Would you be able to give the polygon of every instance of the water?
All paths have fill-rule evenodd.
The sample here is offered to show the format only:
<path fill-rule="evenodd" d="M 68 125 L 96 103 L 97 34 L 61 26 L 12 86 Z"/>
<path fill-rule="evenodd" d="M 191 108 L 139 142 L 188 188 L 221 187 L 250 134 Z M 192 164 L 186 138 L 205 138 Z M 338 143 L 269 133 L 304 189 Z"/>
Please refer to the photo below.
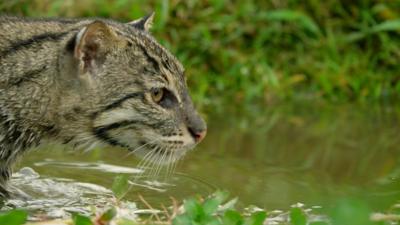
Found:
<path fill-rule="evenodd" d="M 327 208 L 337 199 L 351 196 L 365 200 L 374 210 L 378 211 L 386 208 L 400 199 L 400 159 L 399 155 L 400 137 L 400 108 L 393 106 L 328 106 L 315 103 L 311 105 L 300 103 L 282 106 L 267 106 L 259 105 L 251 108 L 207 109 L 209 132 L 204 142 L 186 156 L 178 166 L 173 177 L 166 179 L 162 176 L 158 181 L 142 180 L 137 183 L 124 199 L 137 203 L 139 209 L 145 206 L 138 198 L 140 194 L 151 206 L 171 205 L 170 196 L 178 200 L 195 195 L 205 196 L 219 189 L 230 191 L 232 197 L 239 196 L 239 207 L 243 208 L 252 205 L 270 210 L 286 210 L 292 205 L 299 202 L 311 207 Z M 98 149 L 87 153 L 69 151 L 50 146 L 45 149 L 30 152 L 24 158 L 17 168 L 30 167 L 36 172 L 27 170 L 29 175 L 14 179 L 13 183 L 27 193 L 37 197 L 37 201 L 12 203 L 32 209 L 39 208 L 46 214 L 55 217 L 62 214 L 57 209 L 86 212 L 89 205 L 104 205 L 113 201 L 109 191 L 114 177 L 121 173 L 136 175 L 141 171 L 134 168 L 139 161 L 132 156 L 126 156 L 128 152 L 122 149 Z M 29 177 L 28 182 L 23 177 Z"/>

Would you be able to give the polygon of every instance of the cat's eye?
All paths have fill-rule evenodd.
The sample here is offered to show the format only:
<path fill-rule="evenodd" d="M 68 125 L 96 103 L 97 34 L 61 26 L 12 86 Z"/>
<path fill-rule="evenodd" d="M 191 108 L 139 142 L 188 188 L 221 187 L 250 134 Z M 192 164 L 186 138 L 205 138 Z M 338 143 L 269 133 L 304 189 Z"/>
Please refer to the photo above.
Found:
<path fill-rule="evenodd" d="M 163 98 L 165 93 L 163 88 L 156 88 L 151 91 L 151 96 L 154 102 L 159 103 L 160 103 L 160 102 Z"/>
<path fill-rule="evenodd" d="M 172 92 L 165 88 L 153 88 L 150 93 L 151 93 L 151 97 L 153 101 L 161 106 L 161 107 L 166 108 L 170 108 L 176 105 L 177 101 L 177 99 Z"/>

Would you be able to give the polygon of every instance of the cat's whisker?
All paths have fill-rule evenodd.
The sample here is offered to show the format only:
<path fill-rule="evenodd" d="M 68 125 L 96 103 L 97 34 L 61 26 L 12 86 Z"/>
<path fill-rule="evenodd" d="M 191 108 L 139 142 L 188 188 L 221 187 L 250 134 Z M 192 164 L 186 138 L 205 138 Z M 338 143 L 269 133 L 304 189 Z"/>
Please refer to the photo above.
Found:
<path fill-rule="evenodd" d="M 183 155 L 179 157 L 176 157 L 175 160 L 172 171 L 173 174 L 174 172 L 178 166 L 179 163 L 183 160 L 186 155 L 184 152 Z"/>
<path fill-rule="evenodd" d="M 140 177 L 145 175 L 145 174 L 147 170 L 147 168 L 145 168 L 145 164 L 146 165 L 148 161 L 146 161 L 150 158 L 151 158 L 155 151 L 155 148 L 151 149 L 148 153 L 147 152 L 141 161 L 139 163 L 137 167 L 138 168 L 143 171 L 141 175 L 142 176 L 136 176 L 135 181 Z"/>
<path fill-rule="evenodd" d="M 160 147 L 158 146 L 156 146 L 152 151 L 152 152 L 151 156 L 146 159 L 145 160 L 144 165 L 143 163 L 143 167 L 146 166 L 146 167 L 148 166 L 149 168 L 144 168 L 145 174 L 148 173 L 150 175 L 151 175 L 153 170 L 154 170 L 154 167 L 153 162 L 157 156 L 157 152 Z"/>
<path fill-rule="evenodd" d="M 171 164 L 169 170 L 168 176 L 171 176 L 173 173 L 176 161 L 176 157 L 177 159 L 176 155 L 180 153 L 176 153 L 176 149 L 170 151 L 172 152 L 171 156 L 170 161 L 171 159 Z"/>
<path fill-rule="evenodd" d="M 156 149 L 156 147 L 152 149 L 145 155 L 145 156 L 138 165 L 138 167 L 143 169 L 145 170 L 148 168 L 146 168 L 148 163 L 155 153 Z"/>
<path fill-rule="evenodd" d="M 131 154 L 139 151 L 149 146 L 151 146 L 146 153 L 139 163 L 137 167 L 141 169 L 143 172 L 140 177 L 147 177 L 151 179 L 157 179 L 157 178 L 165 168 L 165 177 L 166 179 L 173 175 L 180 160 L 185 155 L 183 151 L 187 150 L 181 145 L 163 145 L 163 139 L 156 139 L 143 144 L 139 146 L 130 152 L 127 156 Z M 196 143 L 193 147 L 197 146 Z"/>
<path fill-rule="evenodd" d="M 174 156 L 172 160 L 174 160 L 172 164 L 171 162 L 171 166 L 168 173 L 168 177 L 171 177 L 173 175 L 175 168 L 175 167 L 177 163 L 177 162 L 175 158 Z"/>
<path fill-rule="evenodd" d="M 154 180 L 156 178 L 158 167 L 159 169 L 160 164 L 161 163 L 159 163 L 162 157 L 163 156 L 158 153 L 158 152 L 162 152 L 162 148 L 163 149 L 160 145 L 157 149 L 156 154 L 154 157 L 155 158 L 151 161 L 152 167 L 150 173 L 150 178 L 151 176 Z"/>
<path fill-rule="evenodd" d="M 171 173 L 171 169 L 173 168 L 173 164 L 175 163 L 173 155 L 174 156 L 175 154 L 173 150 L 172 152 L 170 148 L 169 151 L 171 151 L 168 158 L 169 163 L 168 163 L 165 175 L 165 180 L 166 180 L 170 177 Z"/>
<path fill-rule="evenodd" d="M 174 158 L 173 161 L 174 159 L 174 164 L 172 165 L 171 174 L 172 176 L 175 171 L 178 164 L 180 160 L 180 157 L 176 156 L 176 158 L 174 154 Z"/>
<path fill-rule="evenodd" d="M 171 155 L 174 153 L 170 152 L 169 153 L 170 149 L 167 148 L 166 151 L 168 151 L 168 153 L 166 157 L 167 164 L 165 170 L 165 174 L 168 174 L 169 168 L 170 170 L 171 162 Z"/>
<path fill-rule="evenodd" d="M 127 157 L 133 154 L 141 149 L 142 149 L 147 146 L 155 143 L 160 141 L 160 139 L 156 139 L 156 140 L 151 141 L 144 144 L 138 147 L 133 150 L 132 150 L 127 154 L 123 157 Z"/>
<path fill-rule="evenodd" d="M 169 154 L 167 148 L 168 147 L 164 147 L 162 151 L 162 156 L 161 156 L 159 161 L 158 164 L 159 165 L 156 172 L 156 176 L 160 176 L 159 175 L 161 171 L 164 166 L 165 165 L 161 163 L 166 159 L 168 154 Z"/>

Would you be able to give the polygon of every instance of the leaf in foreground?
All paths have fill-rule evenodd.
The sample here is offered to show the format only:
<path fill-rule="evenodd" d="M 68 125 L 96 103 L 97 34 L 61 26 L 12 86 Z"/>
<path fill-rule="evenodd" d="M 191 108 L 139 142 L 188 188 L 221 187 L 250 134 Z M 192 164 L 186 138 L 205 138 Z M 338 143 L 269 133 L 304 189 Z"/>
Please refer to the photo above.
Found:
<path fill-rule="evenodd" d="M 115 208 L 113 207 L 109 209 L 100 216 L 99 220 L 103 222 L 108 222 L 110 221 L 116 216 L 117 212 Z"/>
<path fill-rule="evenodd" d="M 185 214 L 187 215 L 194 220 L 200 220 L 205 217 L 205 213 L 202 207 L 199 202 L 194 199 L 189 199 L 184 202 Z"/>
<path fill-rule="evenodd" d="M 227 198 L 229 193 L 221 191 L 218 191 L 214 193 L 213 196 L 205 200 L 203 204 L 202 205 L 203 210 L 206 215 L 210 216 L 217 212 L 217 211 L 219 208 Z"/>
<path fill-rule="evenodd" d="M 292 208 L 290 212 L 290 220 L 292 225 L 306 225 L 307 223 L 307 218 L 302 209 L 300 208 Z"/>
<path fill-rule="evenodd" d="M 249 218 L 246 219 L 245 224 L 246 225 L 263 225 L 264 221 L 265 220 L 267 216 L 266 212 L 262 211 L 258 212 L 256 212 L 252 214 Z"/>
<path fill-rule="evenodd" d="M 27 212 L 20 210 L 13 210 L 11 211 L 0 215 L 0 225 L 20 225 L 25 223 L 28 215 Z"/>
<path fill-rule="evenodd" d="M 84 215 L 74 214 L 73 217 L 74 225 L 93 225 L 93 224 L 89 217 L 83 216 Z"/>
<path fill-rule="evenodd" d="M 226 211 L 223 217 L 223 224 L 226 225 L 242 225 L 243 223 L 243 218 L 239 212 L 233 210 L 229 210 L 227 211 Z"/>
<path fill-rule="evenodd" d="M 119 199 L 121 199 L 125 194 L 128 190 L 129 188 L 128 177 L 125 173 L 125 175 L 120 175 L 116 176 L 113 182 L 112 186 L 112 190 L 115 196 Z"/>
<path fill-rule="evenodd" d="M 203 204 L 203 209 L 205 214 L 207 215 L 211 215 L 216 212 L 216 209 L 217 211 L 219 204 L 220 206 L 220 202 L 216 199 L 212 198 L 211 199 L 207 199 Z"/>
<path fill-rule="evenodd" d="M 342 199 L 337 202 L 331 213 L 332 223 L 334 225 L 368 225 L 372 223 L 369 218 L 371 214 L 371 210 L 368 206 L 363 200 L 355 199 Z"/>
<path fill-rule="evenodd" d="M 189 216 L 185 215 L 180 215 L 176 217 L 175 217 L 173 221 L 172 222 L 173 225 L 188 225 L 192 224 L 192 220 Z"/>

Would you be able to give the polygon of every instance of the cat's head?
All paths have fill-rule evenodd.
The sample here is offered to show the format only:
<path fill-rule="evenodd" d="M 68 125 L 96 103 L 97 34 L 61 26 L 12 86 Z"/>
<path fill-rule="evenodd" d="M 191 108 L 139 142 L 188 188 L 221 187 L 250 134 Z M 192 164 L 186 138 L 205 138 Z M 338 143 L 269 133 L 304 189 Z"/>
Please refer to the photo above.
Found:
<path fill-rule="evenodd" d="M 98 141 L 112 145 L 125 147 L 141 156 L 160 163 L 167 163 L 175 160 L 191 149 L 203 139 L 206 133 L 206 125 L 195 109 L 188 91 L 183 67 L 175 57 L 159 44 L 155 40 L 148 31 L 154 15 L 151 15 L 126 24 L 102 20 L 91 21 L 82 28 L 68 45 L 72 52 L 77 74 L 79 78 L 82 95 L 82 102 L 92 110 L 90 114 L 90 135 Z"/>

